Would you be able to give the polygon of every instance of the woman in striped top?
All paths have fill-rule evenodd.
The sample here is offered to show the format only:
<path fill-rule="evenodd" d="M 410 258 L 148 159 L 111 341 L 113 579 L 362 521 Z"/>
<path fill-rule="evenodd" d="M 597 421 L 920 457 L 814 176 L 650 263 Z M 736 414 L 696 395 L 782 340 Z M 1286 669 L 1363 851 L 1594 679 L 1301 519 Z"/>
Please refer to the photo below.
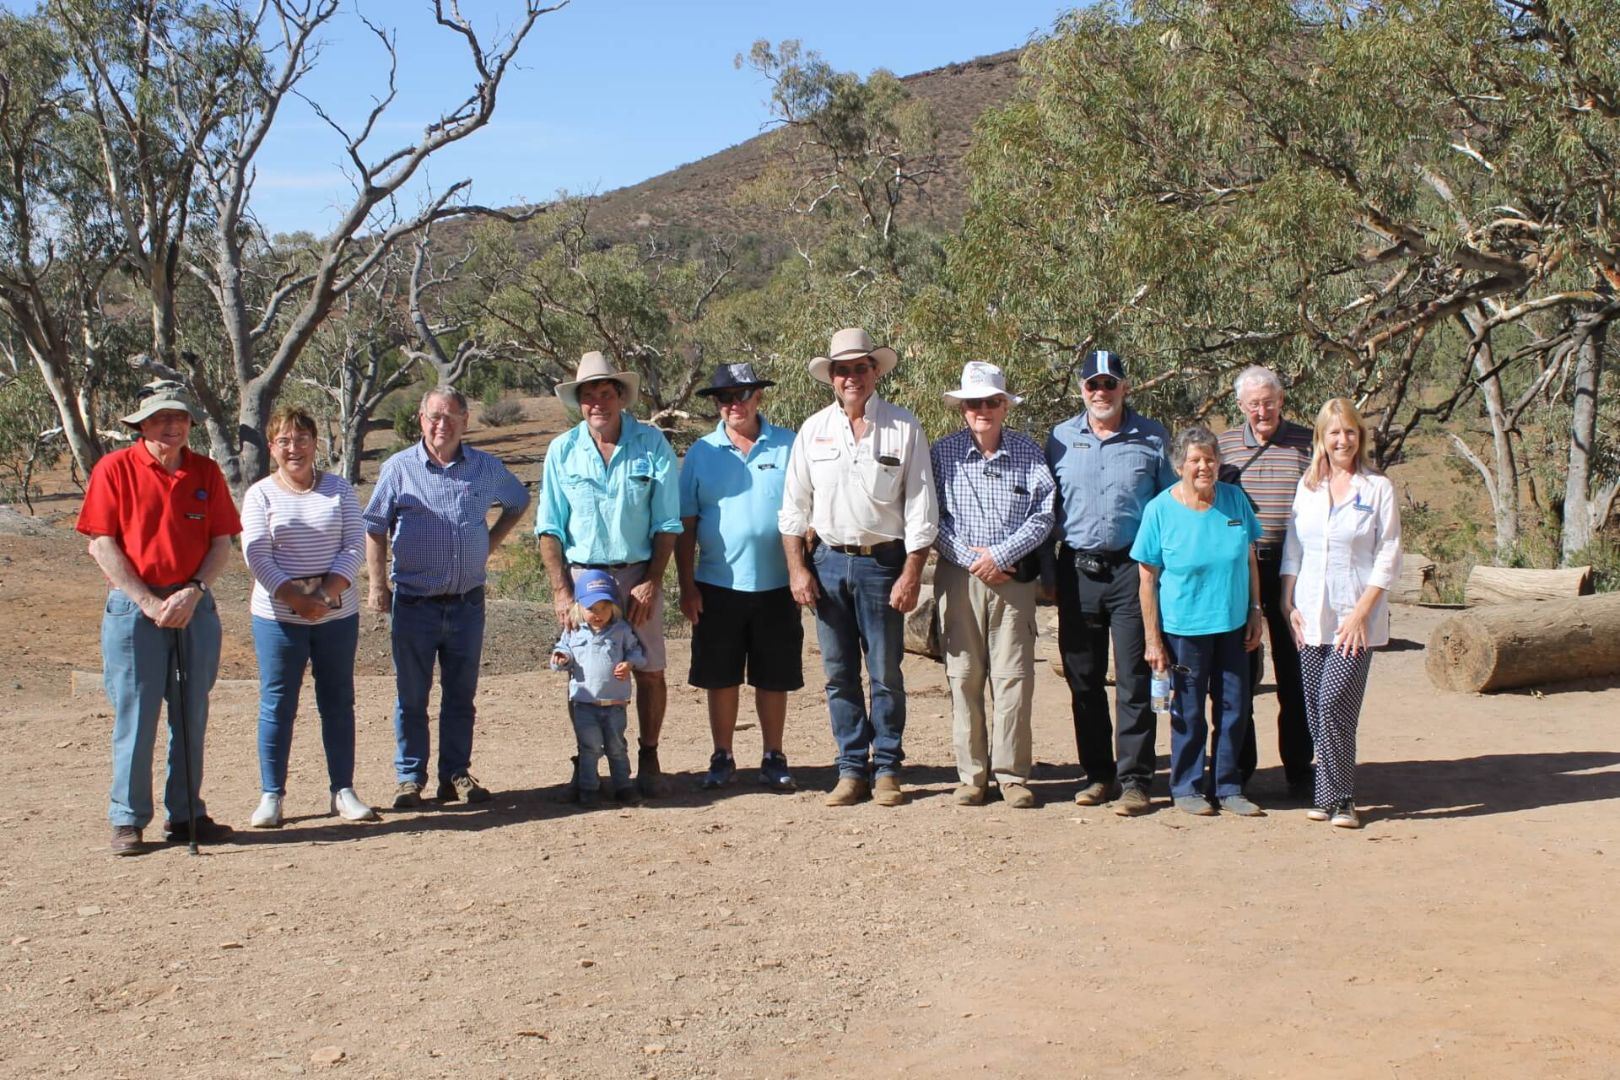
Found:
<path fill-rule="evenodd" d="M 250 488 L 243 501 L 243 549 L 255 582 L 251 602 L 252 626 L 261 679 L 259 742 L 262 797 L 250 823 L 259 828 L 280 828 L 293 725 L 306 666 L 312 667 L 330 783 L 332 812 L 347 820 L 376 820 L 376 813 L 353 790 L 355 752 L 354 667 L 358 638 L 357 574 L 363 558 L 364 533 L 358 499 L 348 481 L 315 468 L 316 421 L 301 408 L 278 409 L 268 426 L 270 452 L 279 469 Z"/>

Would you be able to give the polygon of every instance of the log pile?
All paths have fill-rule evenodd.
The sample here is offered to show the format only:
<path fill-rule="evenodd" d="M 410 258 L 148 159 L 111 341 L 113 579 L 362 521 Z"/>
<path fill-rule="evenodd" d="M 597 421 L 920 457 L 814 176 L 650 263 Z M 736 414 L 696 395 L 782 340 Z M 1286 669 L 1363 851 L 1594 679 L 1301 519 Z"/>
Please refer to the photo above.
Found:
<path fill-rule="evenodd" d="M 1592 566 L 1557 569 L 1529 569 L 1476 565 L 1470 573 L 1465 586 L 1465 602 L 1469 607 L 1525 601 L 1561 599 L 1587 595 L 1593 593 Z"/>

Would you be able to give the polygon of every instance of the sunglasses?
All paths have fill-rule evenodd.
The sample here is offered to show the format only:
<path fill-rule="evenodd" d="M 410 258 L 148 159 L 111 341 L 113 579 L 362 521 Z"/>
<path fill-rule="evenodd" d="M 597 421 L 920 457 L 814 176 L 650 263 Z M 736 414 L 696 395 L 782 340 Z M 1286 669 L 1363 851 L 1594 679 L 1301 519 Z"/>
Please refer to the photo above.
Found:
<path fill-rule="evenodd" d="M 972 410 L 991 410 L 998 409 L 1007 403 L 1007 399 L 1000 397 L 992 397 L 994 398 L 964 399 L 960 402 L 964 408 Z"/>
<path fill-rule="evenodd" d="M 718 390 L 711 395 L 719 404 L 727 405 L 740 403 L 747 400 L 755 393 L 757 388 L 749 387 Z"/>
<path fill-rule="evenodd" d="M 831 366 L 830 375 L 834 378 L 849 378 L 863 376 L 874 370 L 875 366 L 865 363 L 858 363 L 841 366 L 837 365 Z"/>
<path fill-rule="evenodd" d="M 1118 388 L 1120 381 L 1112 376 L 1097 376 L 1084 383 L 1086 391 L 1095 390 L 1112 391 Z"/>

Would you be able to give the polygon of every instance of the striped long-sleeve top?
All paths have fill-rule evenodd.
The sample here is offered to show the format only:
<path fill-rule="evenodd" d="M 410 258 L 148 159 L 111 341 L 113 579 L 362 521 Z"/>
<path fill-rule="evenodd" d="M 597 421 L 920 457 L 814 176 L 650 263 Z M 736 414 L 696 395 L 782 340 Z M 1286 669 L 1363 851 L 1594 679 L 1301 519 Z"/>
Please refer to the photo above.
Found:
<path fill-rule="evenodd" d="M 244 557 L 255 579 L 250 606 L 253 616 L 285 622 L 310 624 L 273 595 L 287 580 L 336 573 L 352 583 L 343 593 L 340 605 L 317 622 L 359 615 L 357 580 L 362 562 L 365 537 L 358 497 L 349 483 L 337 475 L 323 471 L 313 490 L 305 493 L 290 492 L 271 475 L 253 485 L 244 497 L 241 516 Z"/>

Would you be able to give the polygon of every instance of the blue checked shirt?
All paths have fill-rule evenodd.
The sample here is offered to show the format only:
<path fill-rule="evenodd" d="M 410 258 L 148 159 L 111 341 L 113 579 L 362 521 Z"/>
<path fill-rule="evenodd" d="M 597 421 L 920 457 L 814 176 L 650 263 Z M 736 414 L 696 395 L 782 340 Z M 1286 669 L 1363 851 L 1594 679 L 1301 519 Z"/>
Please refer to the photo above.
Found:
<path fill-rule="evenodd" d="M 1147 502 L 1178 480 L 1169 460 L 1170 436 L 1163 426 L 1126 408 L 1119 432 L 1105 441 L 1094 434 L 1084 413 L 1056 425 L 1047 442 L 1046 455 L 1058 484 L 1058 538 L 1080 551 L 1117 551 L 1129 548 L 1135 540 Z"/>
<path fill-rule="evenodd" d="M 1000 448 L 987 458 L 980 452 L 966 428 L 936 441 L 931 448 L 931 464 L 941 512 L 936 544 L 942 557 L 966 569 L 979 557 L 973 548 L 986 548 L 1000 569 L 1007 570 L 1047 539 L 1054 521 L 1053 500 L 1055 481 L 1039 446 L 1026 435 L 1003 429 Z"/>
<path fill-rule="evenodd" d="M 524 484 L 493 455 L 462 445 L 457 458 L 445 467 L 433 461 L 419 440 L 412 448 L 395 454 L 385 462 L 362 518 L 368 534 L 388 537 L 391 544 L 391 580 L 394 590 L 408 596 L 456 595 L 470 591 L 485 584 L 489 543 L 488 510 L 497 503 L 506 511 L 523 511 L 531 500 Z"/>

